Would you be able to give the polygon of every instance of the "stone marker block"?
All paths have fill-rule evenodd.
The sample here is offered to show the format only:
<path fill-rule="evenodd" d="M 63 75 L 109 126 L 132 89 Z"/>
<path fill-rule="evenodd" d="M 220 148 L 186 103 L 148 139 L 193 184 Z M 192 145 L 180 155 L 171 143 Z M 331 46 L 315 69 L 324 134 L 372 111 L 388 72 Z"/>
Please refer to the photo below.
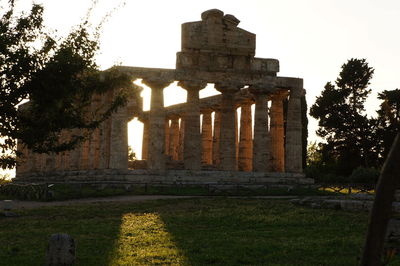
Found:
<path fill-rule="evenodd" d="M 73 265 L 75 262 L 75 242 L 73 238 L 67 234 L 58 233 L 60 234 L 54 234 L 50 237 L 47 250 L 46 261 L 46 265 L 50 266 L 67 265 Z"/>

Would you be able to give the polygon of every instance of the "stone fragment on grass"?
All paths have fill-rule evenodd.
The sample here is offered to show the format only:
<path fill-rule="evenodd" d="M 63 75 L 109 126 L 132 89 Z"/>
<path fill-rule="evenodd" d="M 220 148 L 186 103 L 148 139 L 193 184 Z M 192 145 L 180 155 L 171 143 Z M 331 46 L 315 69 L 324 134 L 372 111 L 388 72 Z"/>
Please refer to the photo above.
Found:
<path fill-rule="evenodd" d="M 54 234 L 50 237 L 47 250 L 46 262 L 46 266 L 72 265 L 75 263 L 75 242 L 73 238 L 67 234 L 60 233 L 58 234 Z"/>

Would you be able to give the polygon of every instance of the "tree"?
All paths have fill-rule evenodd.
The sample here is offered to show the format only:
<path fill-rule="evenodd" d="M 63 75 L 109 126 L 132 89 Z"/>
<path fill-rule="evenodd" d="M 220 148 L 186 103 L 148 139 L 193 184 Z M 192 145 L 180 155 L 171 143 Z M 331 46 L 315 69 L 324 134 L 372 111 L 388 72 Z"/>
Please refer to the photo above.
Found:
<path fill-rule="evenodd" d="M 372 156 L 373 141 L 370 136 L 370 121 L 364 113 L 364 104 L 367 97 L 371 91 L 368 86 L 375 70 L 369 66 L 365 59 L 354 59 L 352 58 L 343 65 L 335 84 L 328 82 L 321 94 L 316 100 L 315 104 L 310 108 L 310 115 L 319 120 L 317 135 L 325 139 L 327 142 L 322 144 L 321 149 L 323 161 L 334 161 L 337 166 L 337 174 L 348 175 L 359 166 L 370 167 L 376 160 Z"/>
<path fill-rule="evenodd" d="M 391 91 L 386 90 L 378 94 L 378 99 L 382 100 L 380 108 L 377 112 L 378 116 L 374 121 L 376 126 L 375 135 L 379 137 L 378 141 L 376 142 L 377 146 L 377 151 L 379 155 L 379 160 L 382 164 L 385 157 L 386 158 L 397 133 L 400 131 L 400 89 L 390 90 Z"/>
<path fill-rule="evenodd" d="M 12 168 L 16 165 L 17 140 L 21 141 L 30 149 L 38 153 L 58 152 L 72 149 L 82 141 L 103 121 L 109 117 L 113 111 L 126 102 L 127 95 L 134 86 L 129 76 L 113 71 L 101 72 L 95 62 L 94 57 L 99 46 L 99 27 L 91 32 L 87 18 L 75 28 L 66 38 L 59 40 L 47 33 L 43 25 L 43 7 L 34 3 L 28 14 L 15 14 L 15 2 L 11 0 L 6 3 L 5 13 L 0 19 L 0 153 L 0 168 Z M 90 114 L 90 120 L 87 115 L 93 95 L 106 93 L 111 90 L 116 91 L 112 103 Z M 85 129 L 86 135 L 77 134 L 65 141 L 61 141 L 59 137 L 63 130 L 74 129 Z M 27 101 L 23 108 L 17 107 Z"/>

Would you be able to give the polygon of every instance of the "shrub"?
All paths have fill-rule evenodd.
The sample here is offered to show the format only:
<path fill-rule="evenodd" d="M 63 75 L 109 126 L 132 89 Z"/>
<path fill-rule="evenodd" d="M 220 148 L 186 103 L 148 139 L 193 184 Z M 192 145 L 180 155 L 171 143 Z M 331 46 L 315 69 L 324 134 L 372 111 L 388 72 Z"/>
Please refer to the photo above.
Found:
<path fill-rule="evenodd" d="M 305 173 L 307 178 L 312 178 L 314 179 L 316 183 L 347 183 L 350 181 L 347 177 L 337 174 L 331 166 L 320 165 L 313 164 L 309 166 L 305 169 Z"/>
<path fill-rule="evenodd" d="M 380 172 L 378 169 L 374 168 L 369 168 L 359 167 L 355 169 L 354 169 L 352 173 L 349 178 L 352 183 L 358 183 L 375 184 L 379 178 Z"/>

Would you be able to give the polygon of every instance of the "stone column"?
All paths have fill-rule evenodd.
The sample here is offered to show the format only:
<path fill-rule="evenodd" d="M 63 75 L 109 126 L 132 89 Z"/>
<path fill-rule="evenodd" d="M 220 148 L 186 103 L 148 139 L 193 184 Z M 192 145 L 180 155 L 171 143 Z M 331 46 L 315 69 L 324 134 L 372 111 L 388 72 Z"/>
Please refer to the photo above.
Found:
<path fill-rule="evenodd" d="M 286 172 L 299 173 L 303 173 L 302 164 L 302 135 L 301 112 L 301 98 L 305 92 L 302 86 L 302 79 L 300 83 L 299 81 L 299 86 L 291 89 L 288 104 L 287 114 L 286 135 L 286 151 L 285 162 Z"/>
<path fill-rule="evenodd" d="M 28 159 L 29 160 L 28 154 L 28 150 L 21 140 L 18 139 L 17 142 L 17 150 L 20 154 L 17 156 L 16 175 L 17 176 L 23 173 L 28 172 L 29 172 L 29 169 L 27 169 L 28 164 L 27 163 Z"/>
<path fill-rule="evenodd" d="M 270 113 L 271 117 L 270 129 L 271 143 L 271 151 L 272 167 L 272 171 L 279 172 L 284 172 L 284 163 L 285 159 L 284 144 L 284 122 L 283 105 L 283 101 L 287 96 L 287 91 L 282 91 L 277 93 L 276 93 L 271 96 L 272 103 L 271 104 L 271 109 Z"/>
<path fill-rule="evenodd" d="M 233 171 L 237 170 L 236 151 L 236 144 L 235 119 L 235 115 L 236 111 L 234 99 L 234 96 L 237 91 L 239 91 L 241 86 L 237 84 L 216 84 L 215 88 L 222 93 L 221 105 L 220 109 L 221 113 L 220 132 L 220 143 L 219 147 L 220 159 L 220 169 L 222 170 Z"/>
<path fill-rule="evenodd" d="M 62 154 L 61 152 L 56 154 L 56 158 L 55 167 L 56 171 L 61 171 L 62 167 Z M 15 170 L 18 172 L 18 169 Z"/>
<path fill-rule="evenodd" d="M 268 127 L 268 101 L 267 97 L 268 91 L 262 88 L 256 87 L 252 87 L 251 90 L 255 97 L 255 112 L 253 148 L 253 171 L 260 172 L 266 172 L 270 171 L 270 139 Z"/>
<path fill-rule="evenodd" d="M 70 151 L 64 151 L 62 154 L 62 170 L 65 171 L 70 170 L 69 165 L 69 163 Z"/>
<path fill-rule="evenodd" d="M 166 118 L 165 123 L 165 153 L 166 155 L 170 155 L 169 150 L 170 152 L 170 131 L 169 118 Z"/>
<path fill-rule="evenodd" d="M 111 133 L 111 129 L 112 127 L 111 122 L 111 117 L 104 121 L 99 128 L 100 129 L 99 136 L 100 134 L 99 140 L 100 138 L 99 153 L 99 169 L 105 169 L 109 168 L 110 158 Z M 101 100 L 101 104 L 104 106 L 109 106 L 114 95 L 112 91 L 108 92 L 102 96 Z"/>
<path fill-rule="evenodd" d="M 45 161 L 44 172 L 52 172 L 56 170 L 56 158 L 57 154 L 53 152 L 52 153 L 46 154 Z M 79 166 L 78 164 L 78 168 L 79 170 Z"/>
<path fill-rule="evenodd" d="M 212 150 L 213 165 L 218 166 L 220 163 L 219 145 L 220 139 L 220 113 L 219 111 L 215 111 L 214 116 L 214 123 L 213 142 L 213 152 Z"/>
<path fill-rule="evenodd" d="M 69 152 L 69 170 L 79 170 L 81 157 L 81 147 L 82 143 L 78 143 L 75 147 L 74 149 Z M 80 130 L 78 129 L 72 129 L 72 138 L 74 138 L 74 136 L 80 135 Z"/>
<path fill-rule="evenodd" d="M 142 119 L 143 125 L 143 130 L 142 147 L 142 160 L 147 160 L 148 158 L 148 151 L 149 133 L 149 123 L 148 118 L 144 118 Z"/>
<path fill-rule="evenodd" d="M 109 141 L 108 143 L 108 141 L 110 137 L 110 126 L 109 128 L 110 119 L 107 119 L 100 125 L 99 130 L 99 151 L 98 168 L 100 169 L 104 169 L 108 168 Z"/>
<path fill-rule="evenodd" d="M 61 170 L 64 171 L 70 170 L 69 165 L 69 156 L 71 151 L 63 151 L 61 154 Z M 63 143 L 64 142 L 66 142 L 70 140 L 71 130 L 63 130 L 61 135 Z"/>
<path fill-rule="evenodd" d="M 186 90 L 187 90 L 187 107 L 186 112 L 184 118 L 185 123 L 184 132 L 184 165 L 185 169 L 192 170 L 201 170 L 201 150 L 200 127 L 200 116 L 199 95 L 199 91 L 206 86 L 206 82 L 191 82 L 181 81 L 177 84 Z"/>
<path fill-rule="evenodd" d="M 97 169 L 99 168 L 100 156 L 100 129 L 96 128 L 93 132 L 89 140 L 89 147 L 88 164 L 88 168 L 91 169 Z M 100 107 L 102 95 L 93 95 L 90 109 L 91 111 L 91 115 L 95 116 L 95 115 L 97 111 Z"/>
<path fill-rule="evenodd" d="M 203 111 L 202 128 L 202 135 L 201 133 L 202 139 L 202 163 L 211 165 L 212 163 L 212 150 L 213 146 L 212 127 L 212 122 L 211 115 L 212 111 L 213 110 L 209 109 Z"/>
<path fill-rule="evenodd" d="M 178 160 L 180 161 L 183 161 L 184 157 L 184 144 L 185 132 L 184 127 L 185 129 L 185 123 L 183 118 L 182 117 L 180 121 L 179 138 L 178 156 Z"/>
<path fill-rule="evenodd" d="M 128 169 L 128 130 L 127 126 L 128 120 L 128 111 L 126 106 L 120 106 L 118 110 L 111 115 L 111 122 L 110 135 L 109 168 L 114 169 Z"/>
<path fill-rule="evenodd" d="M 82 155 L 80 164 L 80 169 L 89 169 L 89 154 L 90 144 L 89 140 L 85 140 L 82 145 Z"/>
<path fill-rule="evenodd" d="M 142 82 L 151 88 L 151 99 L 149 117 L 149 139 L 148 160 L 147 164 L 150 171 L 157 174 L 164 174 L 166 166 L 165 163 L 165 115 L 163 93 L 163 89 L 169 85 L 172 81 L 168 80 L 154 79 L 143 79 Z"/>
<path fill-rule="evenodd" d="M 238 166 L 239 147 L 239 130 L 238 121 L 237 108 L 235 105 L 234 115 L 235 113 L 235 130 L 234 128 L 235 136 L 235 154 L 236 166 Z"/>
<path fill-rule="evenodd" d="M 178 116 L 174 116 L 171 118 L 170 137 L 170 145 L 169 154 L 172 158 L 172 159 L 176 161 L 180 158 L 178 158 L 179 142 L 179 118 Z"/>
<path fill-rule="evenodd" d="M 98 169 L 99 167 L 99 163 L 100 149 L 99 151 L 100 143 L 100 132 L 99 128 L 98 128 L 94 130 L 90 139 L 89 150 L 89 168 L 94 169 Z"/>
<path fill-rule="evenodd" d="M 239 155 L 238 164 L 238 169 L 241 171 L 252 171 L 252 146 L 253 142 L 252 133 L 252 120 L 251 107 L 252 101 L 244 101 L 241 106 L 240 127 Z"/>

